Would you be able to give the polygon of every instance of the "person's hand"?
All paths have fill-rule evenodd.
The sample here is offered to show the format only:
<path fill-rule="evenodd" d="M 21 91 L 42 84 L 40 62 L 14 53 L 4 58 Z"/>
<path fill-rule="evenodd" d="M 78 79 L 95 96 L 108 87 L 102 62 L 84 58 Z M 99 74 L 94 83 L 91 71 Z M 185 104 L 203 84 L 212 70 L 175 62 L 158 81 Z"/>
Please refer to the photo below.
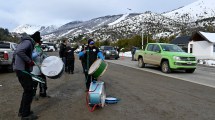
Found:
<path fill-rule="evenodd" d="M 35 65 L 34 61 L 30 61 L 29 63 L 28 61 L 28 66 L 30 67 Z"/>
<path fill-rule="evenodd" d="M 40 56 L 44 53 L 40 52 L 39 51 L 38 56 Z"/>
<path fill-rule="evenodd" d="M 85 55 L 86 51 L 86 50 L 84 50 L 83 52 Z"/>

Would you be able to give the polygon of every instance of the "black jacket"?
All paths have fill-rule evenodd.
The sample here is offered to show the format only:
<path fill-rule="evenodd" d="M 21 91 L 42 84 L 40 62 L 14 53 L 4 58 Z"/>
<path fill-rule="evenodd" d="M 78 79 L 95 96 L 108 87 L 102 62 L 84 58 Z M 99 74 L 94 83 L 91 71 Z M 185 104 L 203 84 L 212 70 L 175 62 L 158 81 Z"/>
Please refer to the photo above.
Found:
<path fill-rule="evenodd" d="M 82 60 L 85 64 L 87 66 L 85 67 L 90 67 L 97 59 L 97 55 L 99 51 L 99 49 L 97 47 L 93 46 L 92 48 L 88 46 L 86 47 L 85 48 L 86 52 L 83 57 Z"/>
<path fill-rule="evenodd" d="M 75 58 L 74 53 L 75 49 L 70 47 L 67 47 L 65 52 L 65 56 L 67 60 L 74 60 Z"/>
<path fill-rule="evenodd" d="M 60 58 L 61 58 L 65 57 L 66 45 L 65 45 L 62 43 L 61 42 L 59 53 Z"/>

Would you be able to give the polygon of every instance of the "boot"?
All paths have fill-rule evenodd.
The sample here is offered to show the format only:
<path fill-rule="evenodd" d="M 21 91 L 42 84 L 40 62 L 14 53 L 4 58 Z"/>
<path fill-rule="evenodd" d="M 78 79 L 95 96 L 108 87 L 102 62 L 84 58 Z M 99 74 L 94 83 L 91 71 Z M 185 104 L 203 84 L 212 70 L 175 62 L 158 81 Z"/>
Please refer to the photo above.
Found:
<path fill-rule="evenodd" d="M 38 119 L 38 116 L 37 116 L 33 114 L 28 115 L 30 116 L 22 117 L 21 120 L 34 120 Z"/>

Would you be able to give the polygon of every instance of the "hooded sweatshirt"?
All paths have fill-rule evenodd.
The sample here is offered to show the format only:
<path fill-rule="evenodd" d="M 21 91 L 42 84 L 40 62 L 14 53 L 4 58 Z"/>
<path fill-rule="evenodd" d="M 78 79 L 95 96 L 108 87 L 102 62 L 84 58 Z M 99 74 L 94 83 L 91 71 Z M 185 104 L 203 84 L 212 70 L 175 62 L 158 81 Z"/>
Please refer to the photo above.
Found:
<path fill-rule="evenodd" d="M 33 39 L 29 36 L 25 35 L 27 36 L 23 36 L 21 39 L 21 41 L 17 46 L 15 53 L 15 62 L 14 69 L 17 70 L 24 70 L 29 72 L 32 71 L 32 66 L 29 66 L 28 63 L 32 61 L 32 54 L 34 47 L 34 43 Z"/>

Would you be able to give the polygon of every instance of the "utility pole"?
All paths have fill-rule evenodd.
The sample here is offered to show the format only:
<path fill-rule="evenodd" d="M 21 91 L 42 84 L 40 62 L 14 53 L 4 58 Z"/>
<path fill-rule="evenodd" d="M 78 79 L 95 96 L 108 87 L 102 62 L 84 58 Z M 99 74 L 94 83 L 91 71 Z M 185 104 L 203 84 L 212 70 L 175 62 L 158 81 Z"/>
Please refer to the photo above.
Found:
<path fill-rule="evenodd" d="M 144 41 L 143 38 L 144 40 L 143 28 L 143 24 L 142 26 L 142 50 L 143 48 Z"/>

